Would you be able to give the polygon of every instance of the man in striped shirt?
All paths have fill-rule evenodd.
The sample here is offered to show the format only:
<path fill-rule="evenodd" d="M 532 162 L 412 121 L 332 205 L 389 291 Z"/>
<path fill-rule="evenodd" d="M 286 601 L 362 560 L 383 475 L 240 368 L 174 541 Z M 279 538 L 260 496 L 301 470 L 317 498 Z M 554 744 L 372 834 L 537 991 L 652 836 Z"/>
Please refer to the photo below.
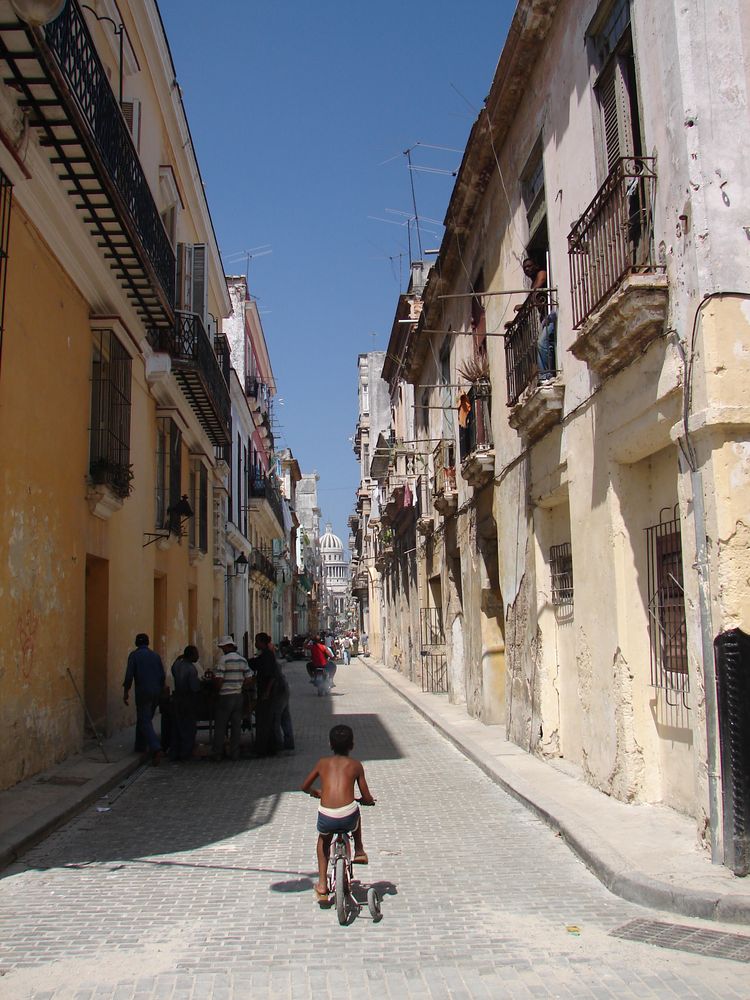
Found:
<path fill-rule="evenodd" d="M 214 723 L 214 739 L 212 760 L 222 760 L 227 725 L 230 724 L 230 755 L 232 760 L 238 760 L 240 755 L 240 737 L 243 705 L 242 692 L 244 682 L 252 676 L 247 660 L 238 653 L 232 635 L 223 635 L 217 644 L 223 653 L 214 671 L 218 693 L 215 700 Z"/>

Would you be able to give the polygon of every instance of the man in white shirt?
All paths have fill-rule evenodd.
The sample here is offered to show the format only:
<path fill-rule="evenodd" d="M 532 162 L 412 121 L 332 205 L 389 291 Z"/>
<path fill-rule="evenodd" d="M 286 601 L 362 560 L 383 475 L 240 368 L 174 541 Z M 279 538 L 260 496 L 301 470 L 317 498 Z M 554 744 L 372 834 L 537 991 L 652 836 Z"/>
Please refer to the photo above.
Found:
<path fill-rule="evenodd" d="M 247 660 L 238 653 L 232 635 L 223 635 L 217 643 L 223 654 L 220 658 L 214 672 L 218 692 L 215 700 L 214 721 L 215 725 L 212 760 L 218 761 L 222 760 L 227 727 L 230 726 L 230 756 L 232 760 L 238 760 L 240 755 L 240 740 L 243 704 L 242 692 L 245 681 L 251 677 L 252 673 Z"/>

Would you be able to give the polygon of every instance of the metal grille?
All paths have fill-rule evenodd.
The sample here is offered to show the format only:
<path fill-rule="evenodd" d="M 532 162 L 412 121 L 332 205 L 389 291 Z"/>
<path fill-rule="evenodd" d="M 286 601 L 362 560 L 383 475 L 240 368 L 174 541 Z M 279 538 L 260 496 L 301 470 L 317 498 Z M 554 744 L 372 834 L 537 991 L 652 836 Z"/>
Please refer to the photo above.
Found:
<path fill-rule="evenodd" d="M 447 672 L 447 659 L 445 653 L 434 653 L 422 649 L 422 691 L 429 693 L 448 693 Z"/>
<path fill-rule="evenodd" d="M 91 427 L 89 473 L 94 483 L 108 485 L 116 495 L 124 498 L 129 495 L 131 478 L 130 459 L 131 371 L 132 358 L 111 330 L 96 330 L 94 334 L 94 344 L 92 370 Z"/>
<path fill-rule="evenodd" d="M 750 937 L 732 933 L 645 919 L 636 919 L 610 932 L 610 936 L 632 941 L 647 943 L 656 946 L 695 954 L 744 962 L 750 962 Z"/>
<path fill-rule="evenodd" d="M 432 646 L 444 643 L 445 639 L 443 628 L 442 613 L 441 608 L 420 608 L 421 636 L 421 641 L 423 646 Z"/>
<path fill-rule="evenodd" d="M 651 684 L 660 689 L 680 692 L 684 698 L 689 689 L 686 626 L 682 564 L 681 531 L 677 504 L 675 508 L 662 508 L 659 523 L 646 529 L 648 561 L 648 604 L 651 662 Z"/>
<path fill-rule="evenodd" d="M 550 564 L 552 587 L 552 604 L 556 607 L 569 606 L 573 604 L 573 571 L 571 543 L 564 543 L 550 548 Z"/>
<path fill-rule="evenodd" d="M 653 168 L 654 158 L 628 156 L 617 160 L 603 185 L 568 236 L 568 247 L 574 327 L 579 328 L 590 314 L 611 294 L 628 273 L 658 273 L 665 269 L 653 261 L 652 234 L 652 202 L 656 177 Z"/>
<path fill-rule="evenodd" d="M 433 452 L 433 465 L 434 469 L 433 492 L 440 494 L 456 492 L 455 448 L 452 441 L 441 440 Z"/>

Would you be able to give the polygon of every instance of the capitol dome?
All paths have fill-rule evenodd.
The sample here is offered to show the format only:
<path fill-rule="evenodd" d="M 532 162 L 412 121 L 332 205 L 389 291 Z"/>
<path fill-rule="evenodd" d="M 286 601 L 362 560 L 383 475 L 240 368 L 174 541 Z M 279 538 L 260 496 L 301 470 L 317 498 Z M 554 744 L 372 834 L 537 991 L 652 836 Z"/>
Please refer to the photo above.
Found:
<path fill-rule="evenodd" d="M 331 555 L 335 553 L 341 553 L 343 556 L 344 548 L 342 540 L 332 532 L 332 525 L 328 522 L 325 532 L 320 539 L 320 548 L 322 553 Z"/>

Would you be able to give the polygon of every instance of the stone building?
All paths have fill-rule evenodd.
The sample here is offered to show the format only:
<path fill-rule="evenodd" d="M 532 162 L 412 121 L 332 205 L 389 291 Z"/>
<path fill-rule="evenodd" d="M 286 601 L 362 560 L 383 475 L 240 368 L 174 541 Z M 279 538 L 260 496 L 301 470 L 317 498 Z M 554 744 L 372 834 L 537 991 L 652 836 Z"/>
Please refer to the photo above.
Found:
<path fill-rule="evenodd" d="M 168 45 L 155 0 L 99 5 L 115 19 L 101 18 L 77 0 L 35 5 L 60 14 L 47 24 L 27 24 L 5 0 L 0 13 L 0 241 L 0 280 L 3 292 L 0 447 L 3 457 L 0 523 L 0 786 L 8 786 L 80 748 L 86 719 L 107 734 L 133 722 L 135 708 L 123 705 L 122 686 L 126 658 L 136 632 L 147 632 L 168 666 L 188 641 L 198 646 L 203 662 L 210 662 L 223 618 L 223 552 L 217 545 L 216 498 L 227 490 L 225 452 L 230 440 L 229 356 L 216 322 L 232 308 Z"/>
<path fill-rule="evenodd" d="M 718 632 L 750 622 L 747 512 L 750 508 L 749 416 L 743 392 L 750 368 L 750 258 L 744 213 L 750 169 L 735 136 L 747 132 L 750 9 L 738 0 L 721 3 L 721 15 L 706 21 L 697 5 L 641 0 L 519 0 L 487 100 L 472 129 L 445 219 L 446 234 L 424 290 L 418 320 L 395 327 L 389 346 L 391 399 L 400 380 L 413 386 L 416 451 L 430 454 L 428 471 L 413 469 L 411 491 L 426 500 L 418 515 L 417 571 L 420 601 L 444 655 L 449 698 L 534 754 L 564 757 L 592 785 L 624 801 L 660 803 L 693 816 L 717 856 L 721 846 L 721 790 L 712 641 Z M 404 660 L 398 667 L 418 677 L 419 659 Z M 399 553 L 382 553 L 384 575 Z M 415 656 L 430 648 L 422 631 Z"/>
<path fill-rule="evenodd" d="M 354 451 L 360 465 L 360 479 L 355 510 L 349 518 L 349 525 L 352 535 L 352 595 L 358 606 L 357 618 L 359 631 L 369 635 L 369 647 L 377 657 L 382 653 L 382 593 L 380 576 L 375 564 L 374 536 L 369 523 L 371 517 L 379 518 L 379 497 L 377 485 L 371 474 L 371 466 L 374 455 L 388 454 L 391 437 L 391 417 L 389 388 L 382 375 L 386 354 L 380 350 L 358 355 L 358 418 L 353 444 Z"/>
<path fill-rule="evenodd" d="M 321 619 L 321 595 L 322 565 L 319 541 L 321 512 L 318 504 L 317 493 L 318 473 L 314 472 L 301 475 L 296 491 L 296 511 L 300 524 L 297 549 L 297 559 L 307 587 L 307 631 L 314 632 L 325 624 Z"/>

